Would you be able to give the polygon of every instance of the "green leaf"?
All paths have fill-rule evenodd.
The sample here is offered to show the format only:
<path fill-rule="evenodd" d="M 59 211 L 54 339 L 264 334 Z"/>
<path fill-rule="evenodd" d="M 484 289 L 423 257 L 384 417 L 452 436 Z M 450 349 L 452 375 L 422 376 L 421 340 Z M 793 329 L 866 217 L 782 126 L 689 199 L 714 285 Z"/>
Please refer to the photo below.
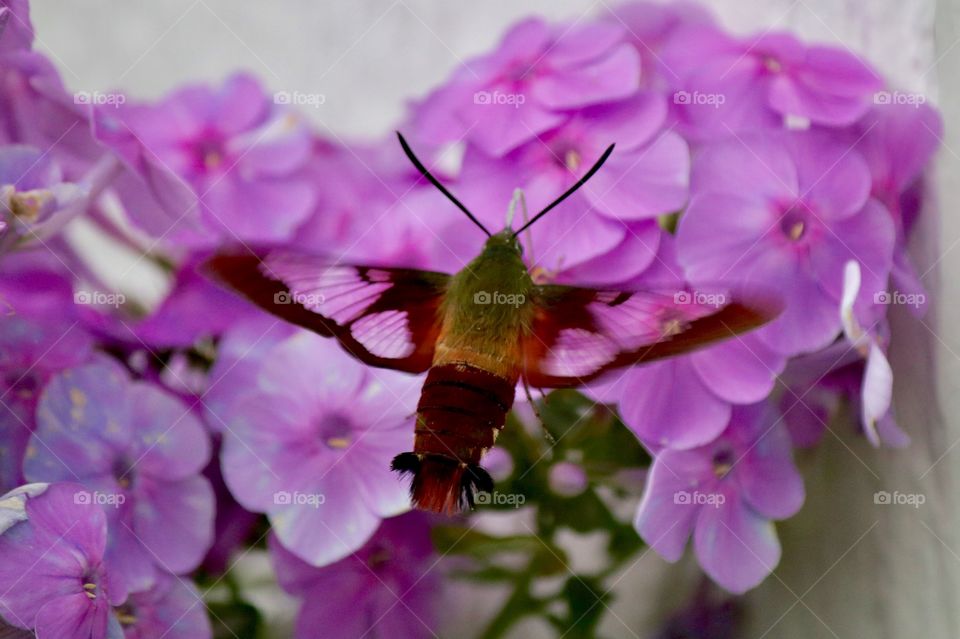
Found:
<path fill-rule="evenodd" d="M 590 638 L 595 637 L 595 629 L 606 610 L 606 602 L 611 598 L 601 584 L 588 577 L 572 576 L 565 584 L 562 591 L 562 595 L 568 605 L 568 614 L 566 619 L 562 621 L 561 628 L 565 637 L 576 638 Z"/>
<path fill-rule="evenodd" d="M 511 582 L 517 579 L 518 572 L 514 570 L 501 566 L 495 565 L 488 565 L 480 568 L 461 570 L 453 570 L 447 573 L 451 578 L 457 578 L 486 583 L 505 582 Z"/>
<path fill-rule="evenodd" d="M 608 550 L 612 557 L 619 562 L 627 559 L 632 556 L 644 547 L 644 543 L 637 533 L 633 526 L 628 524 L 618 526 L 612 529 L 610 539 L 608 543 Z"/>
<path fill-rule="evenodd" d="M 438 552 L 442 555 L 449 554 L 463 554 L 484 557 L 494 554 L 509 552 L 538 552 L 543 545 L 535 536 L 525 535 L 496 536 L 472 529 L 451 525 L 437 525 L 431 531 L 433 542 Z"/>
<path fill-rule="evenodd" d="M 214 639 L 232 639 L 236 637 L 257 637 L 262 629 L 262 618 L 259 612 L 253 605 L 243 602 L 230 602 L 226 603 L 210 602 L 206 604 L 210 612 Z"/>
<path fill-rule="evenodd" d="M 577 532 L 586 533 L 598 530 L 605 530 L 619 524 L 602 500 L 592 491 L 588 490 L 575 497 L 567 498 L 557 498 L 552 509 L 553 525 L 567 527 Z"/>

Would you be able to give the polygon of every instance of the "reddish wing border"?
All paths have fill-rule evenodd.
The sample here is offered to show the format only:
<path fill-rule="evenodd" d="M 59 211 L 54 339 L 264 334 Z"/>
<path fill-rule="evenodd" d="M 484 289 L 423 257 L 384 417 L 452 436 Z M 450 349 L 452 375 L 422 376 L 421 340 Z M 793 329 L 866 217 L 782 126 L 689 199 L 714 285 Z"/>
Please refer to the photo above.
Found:
<path fill-rule="evenodd" d="M 324 336 L 335 337 L 350 354 L 368 365 L 413 373 L 422 373 L 430 367 L 440 326 L 438 312 L 449 278 L 446 274 L 419 270 L 333 264 L 321 257 L 281 251 L 262 253 L 263 257 L 252 253 L 227 253 L 214 256 L 205 265 L 205 269 L 218 281 L 242 295 L 257 306 L 284 320 Z M 355 289 L 367 286 L 371 291 L 361 312 L 347 321 L 339 322 L 302 302 L 304 295 L 296 290 L 296 280 L 312 275 L 319 277 L 325 268 L 352 272 L 352 282 Z M 400 357 L 371 353 L 371 341 L 365 343 L 354 334 L 361 325 L 376 325 L 378 317 L 390 317 L 397 330 L 390 337 L 402 337 L 410 342 Z M 283 257 L 294 256 L 297 272 L 287 273 L 271 264 L 264 264 L 278 253 Z M 324 296 L 323 288 L 313 288 L 313 294 Z"/>
<path fill-rule="evenodd" d="M 764 325 L 779 314 L 781 308 L 768 297 L 727 293 L 722 304 L 706 305 L 691 303 L 693 296 L 690 292 L 662 293 L 643 291 L 621 291 L 550 285 L 537 287 L 536 308 L 530 332 L 524 339 L 524 377 L 527 383 L 538 388 L 565 388 L 578 386 L 595 379 L 610 370 L 681 354 L 703 347 Z"/>

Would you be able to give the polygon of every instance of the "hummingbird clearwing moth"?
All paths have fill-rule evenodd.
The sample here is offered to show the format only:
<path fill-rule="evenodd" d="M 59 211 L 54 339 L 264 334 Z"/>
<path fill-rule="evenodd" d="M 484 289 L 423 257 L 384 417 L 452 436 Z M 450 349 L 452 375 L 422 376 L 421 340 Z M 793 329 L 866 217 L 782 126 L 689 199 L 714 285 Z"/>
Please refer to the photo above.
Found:
<path fill-rule="evenodd" d="M 282 249 L 220 253 L 205 264 L 212 276 L 273 315 L 324 336 L 336 338 L 347 352 L 368 365 L 415 373 L 428 371 L 418 405 L 413 451 L 397 455 L 391 468 L 412 477 L 411 500 L 420 509 L 451 514 L 473 507 L 477 491 L 491 491 L 494 483 L 479 463 L 503 427 L 520 379 L 534 388 L 576 387 L 610 370 L 684 353 L 763 325 L 777 315 L 780 309 L 768 299 L 717 288 L 705 303 L 685 291 L 628 291 L 535 283 L 524 261 L 518 235 L 586 182 L 612 153 L 614 145 L 569 189 L 519 228 L 492 234 L 424 167 L 398 132 L 400 144 L 417 169 L 489 237 L 480 255 L 455 275 L 411 269 L 337 264 L 323 257 Z"/>

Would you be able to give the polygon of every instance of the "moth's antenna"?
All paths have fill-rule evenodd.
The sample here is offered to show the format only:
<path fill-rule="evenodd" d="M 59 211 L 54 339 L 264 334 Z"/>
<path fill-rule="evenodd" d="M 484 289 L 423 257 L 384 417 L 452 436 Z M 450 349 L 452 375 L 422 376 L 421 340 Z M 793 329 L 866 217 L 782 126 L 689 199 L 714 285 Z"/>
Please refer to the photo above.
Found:
<path fill-rule="evenodd" d="M 608 158 L 614 149 L 615 144 L 611 144 L 591 168 L 572 186 L 554 201 L 538 213 L 521 227 L 513 233 L 514 237 L 518 235 L 580 188 L 598 171 Z"/>
<path fill-rule="evenodd" d="M 451 193 L 446 188 L 443 184 L 439 182 L 419 160 L 410 147 L 401 133 L 397 130 L 397 136 L 404 151 L 407 156 L 419 172 L 433 185 L 439 190 L 489 237 L 491 234 L 477 218 Z"/>

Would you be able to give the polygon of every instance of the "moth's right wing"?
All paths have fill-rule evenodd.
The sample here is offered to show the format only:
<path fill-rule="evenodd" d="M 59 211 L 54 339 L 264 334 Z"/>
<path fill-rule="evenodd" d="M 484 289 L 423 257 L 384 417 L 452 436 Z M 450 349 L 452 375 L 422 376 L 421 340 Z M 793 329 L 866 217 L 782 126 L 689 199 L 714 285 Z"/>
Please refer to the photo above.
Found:
<path fill-rule="evenodd" d="M 607 371 L 689 352 L 759 327 L 774 319 L 780 312 L 780 303 L 770 296 L 754 291 L 732 291 L 720 288 L 710 291 L 629 291 L 597 289 L 558 285 L 544 285 L 535 288 L 535 311 L 531 327 L 523 342 L 524 361 L 522 374 L 529 385 L 539 388 L 566 388 L 578 386 L 595 379 Z"/>
<path fill-rule="evenodd" d="M 413 269 L 338 264 L 324 257 L 287 250 L 271 250 L 258 255 L 248 251 L 215 255 L 204 266 L 214 279 L 241 294 L 259 307 L 284 320 L 324 336 L 335 337 L 350 354 L 368 365 L 420 374 L 430 367 L 440 327 L 439 308 L 450 278 L 447 274 Z"/>

